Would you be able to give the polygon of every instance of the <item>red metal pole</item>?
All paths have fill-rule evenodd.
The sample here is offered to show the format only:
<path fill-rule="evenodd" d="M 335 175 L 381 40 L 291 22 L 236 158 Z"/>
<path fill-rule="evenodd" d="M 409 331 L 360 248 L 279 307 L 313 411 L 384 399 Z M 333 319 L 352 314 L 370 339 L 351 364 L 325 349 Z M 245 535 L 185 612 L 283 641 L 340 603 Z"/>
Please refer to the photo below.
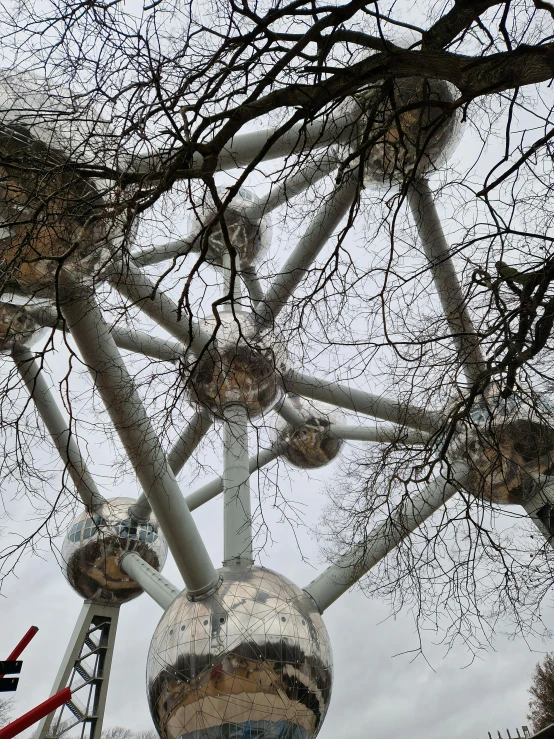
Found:
<path fill-rule="evenodd" d="M 14 649 L 7 659 L 9 661 L 17 659 L 39 630 L 37 626 L 31 626 L 24 636 L 18 644 Z"/>
<path fill-rule="evenodd" d="M 31 626 L 24 636 L 17 645 L 8 657 L 6 661 L 12 661 L 17 659 L 39 630 L 37 626 Z M 4 678 L 4 675 L 0 673 L 0 678 Z"/>
<path fill-rule="evenodd" d="M 37 706 L 30 711 L 14 721 L 8 724 L 0 730 L 0 739 L 11 739 L 43 718 L 67 702 L 71 699 L 71 689 L 67 687 Z"/>

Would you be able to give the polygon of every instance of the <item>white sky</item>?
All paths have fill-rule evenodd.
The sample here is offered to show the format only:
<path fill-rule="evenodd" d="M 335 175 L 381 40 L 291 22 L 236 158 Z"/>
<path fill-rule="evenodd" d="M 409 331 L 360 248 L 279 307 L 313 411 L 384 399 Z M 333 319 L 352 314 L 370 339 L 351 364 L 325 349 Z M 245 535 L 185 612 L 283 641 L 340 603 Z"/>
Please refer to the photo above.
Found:
<path fill-rule="evenodd" d="M 355 589 L 332 606 L 324 616 L 334 649 L 335 675 L 331 705 L 320 738 L 366 739 L 370 735 L 382 737 L 409 735 L 411 739 L 442 739 L 446 736 L 467 739 L 487 739 L 487 731 L 510 729 L 513 736 L 517 727 L 527 723 L 528 686 L 534 665 L 551 645 L 537 640 L 510 639 L 501 633 L 510 631 L 510 623 L 499 623 L 494 644 L 470 665 L 461 644 L 449 652 L 433 643 L 433 633 L 426 637 L 426 658 L 414 659 L 410 651 L 419 648 L 419 639 L 409 614 L 389 620 L 387 608 L 380 602 L 367 599 Z M 32 623 L 41 629 L 24 654 L 24 663 L 14 711 L 18 716 L 47 697 L 82 602 L 64 581 L 53 552 L 45 551 L 20 561 L 16 574 L 5 582 L 0 601 L 0 656 L 6 655 Z M 152 727 L 145 694 L 145 662 L 150 640 L 162 610 L 145 595 L 122 607 L 104 726 L 122 725 L 136 730 Z M 280 522 L 278 512 L 269 508 L 266 513 L 272 524 L 273 542 L 265 546 L 260 562 L 288 577 L 301 586 L 308 583 L 323 565 L 318 545 L 311 533 L 325 500 L 322 485 L 333 478 L 334 464 L 311 476 L 292 470 L 287 484 L 304 505 L 306 529 L 298 531 L 302 544 L 303 562 L 290 527 Z M 222 504 L 219 498 L 193 513 L 215 563 L 220 563 L 222 552 Z M 480 145 L 469 128 L 454 157 L 476 158 Z M 21 504 L 16 520 L 2 523 L 4 536 L 24 530 L 27 509 Z M 202 484 L 185 468 L 179 478 L 185 494 Z M 127 476 L 111 495 L 137 495 L 137 488 Z M 110 447 L 98 445 L 97 471 L 110 462 Z M 178 586 L 180 577 L 170 555 L 163 574 Z M 543 613 L 546 625 L 554 629 L 554 615 L 551 604 Z M 206 461 L 219 471 L 217 455 L 207 446 Z M 63 354 L 51 364 L 54 374 L 59 373 L 65 360 Z M 286 243 L 272 252 L 280 262 Z M 377 381 L 369 379 L 368 390 L 375 391 Z M 14 491 L 8 488 L 3 492 L 9 496 Z"/>

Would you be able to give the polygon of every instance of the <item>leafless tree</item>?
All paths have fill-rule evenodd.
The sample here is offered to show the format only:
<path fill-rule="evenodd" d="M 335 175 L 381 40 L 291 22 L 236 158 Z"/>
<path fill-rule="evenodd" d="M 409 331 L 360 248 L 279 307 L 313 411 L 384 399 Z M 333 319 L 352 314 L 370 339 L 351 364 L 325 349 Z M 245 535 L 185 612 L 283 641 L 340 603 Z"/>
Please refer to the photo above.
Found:
<path fill-rule="evenodd" d="M 1 278 L 4 293 L 24 294 L 34 317 L 51 328 L 34 348 L 47 367 L 55 348 L 62 348 L 67 366 L 55 376 L 73 431 L 84 447 L 103 434 L 112 445 L 106 478 L 125 474 L 129 470 L 100 403 L 91 410 L 83 396 L 84 370 L 63 319 L 69 291 L 63 277 L 84 263 L 109 323 L 124 328 L 131 315 L 146 332 L 159 293 L 171 295 L 183 337 L 199 314 L 214 320 L 209 329 L 217 337 L 223 307 L 251 309 L 289 349 L 291 364 L 315 374 L 335 369 L 334 379 L 398 398 L 405 408 L 426 409 L 435 418 L 422 445 L 407 444 L 402 435 L 414 420 L 400 413 L 398 437 L 344 457 L 320 531 L 331 558 L 366 538 L 370 528 L 458 456 L 475 467 L 468 489 L 408 538 L 363 581 L 365 589 L 438 624 L 447 642 L 462 632 L 470 649 L 479 649 L 481 634 L 509 611 L 518 630 L 540 623 L 540 607 L 553 579 L 549 549 L 515 504 L 499 519 L 499 505 L 522 502 L 534 492 L 534 474 L 548 474 L 552 427 L 552 328 L 554 324 L 551 79 L 554 71 L 554 5 L 540 0 L 421 2 L 408 5 L 353 0 L 329 5 L 299 2 L 153 2 L 132 13 L 116 3 L 29 3 L 13 1 L 1 11 L 5 85 L 17 70 L 27 70 L 27 91 L 39 97 L 46 89 L 57 138 L 38 139 L 32 119 L 4 117 L 0 154 L 5 227 Z M 242 271 L 224 214 L 244 183 L 270 182 L 274 194 L 302 172 L 308 172 L 305 192 L 273 213 L 282 250 L 341 188 L 352 187 L 354 196 L 337 233 L 323 252 L 294 277 L 301 287 L 284 306 L 256 297 L 234 295 Z M 52 452 L 10 360 L 6 359 L 0 395 L 3 477 L 11 482 L 3 497 L 8 516 L 21 496 L 34 508 L 36 526 L 1 552 L 5 573 L 11 572 L 25 549 L 51 539 L 66 525 L 77 500 L 66 467 L 61 486 L 44 461 Z M 162 442 L 169 447 L 181 427 L 191 374 L 203 358 L 188 350 L 176 370 L 160 358 L 130 359 L 141 394 Z M 457 314 L 441 311 L 415 227 L 423 165 L 432 184 L 463 293 Z M 176 239 L 183 242 L 161 266 L 148 266 L 149 286 L 141 291 L 126 288 L 137 264 L 148 265 L 148 249 Z M 465 132 L 464 148 L 453 151 L 445 163 L 424 162 L 427 149 L 453 122 Z M 217 236 L 226 246 L 230 266 L 226 294 L 218 296 L 210 266 L 210 240 Z M 299 515 L 290 502 L 268 487 L 261 492 L 257 509 L 260 542 L 265 537 L 263 507 L 275 502 L 292 521 Z M 228 142 L 236 135 L 272 126 L 273 133 L 241 159 Z M 284 261 L 276 251 L 256 267 L 263 289 L 272 284 Z M 493 490 L 486 474 L 469 445 L 478 445 L 501 482 Z M 508 433 L 497 421 L 499 410 L 523 423 Z M 385 150 L 389 165 L 375 189 L 375 162 Z M 332 178 L 318 179 L 328 152 L 336 159 Z M 450 83 L 453 96 L 433 98 L 436 80 Z M 182 239 L 186 212 L 198 226 L 189 240 Z M 418 96 L 404 96 L 406 80 L 415 80 Z M 521 439 L 532 424 L 538 431 L 529 444 Z"/>
<path fill-rule="evenodd" d="M 554 722 L 554 659 L 551 654 L 547 654 L 542 662 L 537 663 L 532 678 L 532 684 L 529 690 L 531 697 L 529 705 L 530 712 L 528 718 L 532 723 L 533 729 L 535 733 Z"/>

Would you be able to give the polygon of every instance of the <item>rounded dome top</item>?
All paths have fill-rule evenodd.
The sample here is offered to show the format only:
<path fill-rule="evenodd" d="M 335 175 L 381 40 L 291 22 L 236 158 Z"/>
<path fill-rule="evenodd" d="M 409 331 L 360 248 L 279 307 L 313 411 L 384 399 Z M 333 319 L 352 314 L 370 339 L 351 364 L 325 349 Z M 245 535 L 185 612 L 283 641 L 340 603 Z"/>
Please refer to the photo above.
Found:
<path fill-rule="evenodd" d="M 248 212 L 250 207 L 261 204 L 260 200 L 252 191 L 242 186 L 225 211 L 225 220 L 230 242 L 236 250 L 242 267 L 254 264 L 260 261 L 266 252 L 271 242 L 272 231 L 270 214 L 259 217 L 252 217 Z M 217 266 L 223 266 L 223 255 L 228 252 L 221 224 L 217 222 L 208 235 L 208 248 L 206 256 L 207 260 Z M 217 213 L 217 209 L 209 193 L 205 197 L 204 203 L 190 215 L 189 220 L 191 233 L 198 233 Z M 218 187 L 218 193 L 221 199 L 226 198 L 226 190 Z M 198 239 L 195 245 L 198 252 L 201 247 L 201 243 Z"/>
<path fill-rule="evenodd" d="M 78 594 L 97 603 L 122 604 L 142 594 L 141 587 L 119 568 L 119 558 L 125 551 L 134 551 L 156 570 L 161 571 L 167 558 L 167 544 L 153 513 L 148 522 L 135 522 L 130 519 L 128 509 L 137 501 L 131 498 L 120 497 L 107 501 L 90 515 L 87 511 L 82 512 L 68 528 L 62 547 L 62 557 L 68 582 Z"/>
<path fill-rule="evenodd" d="M 286 352 L 270 332 L 259 332 L 253 315 L 245 312 L 221 312 L 221 323 L 217 328 L 215 338 L 195 365 L 188 384 L 191 400 L 206 406 L 215 414 L 221 415 L 223 407 L 231 403 L 240 403 L 246 406 L 251 417 L 257 416 L 273 406 L 283 395 L 282 376 L 285 370 Z M 201 327 L 207 335 L 213 336 L 216 326 L 215 317 L 201 321 Z"/>
<path fill-rule="evenodd" d="M 334 460 L 339 453 L 343 444 L 342 440 L 329 434 L 330 424 L 341 424 L 344 419 L 343 413 L 339 410 L 319 401 L 308 400 L 296 395 L 290 395 L 289 398 L 296 411 L 300 413 L 305 420 L 304 426 L 297 428 L 288 423 L 285 419 L 279 416 L 276 422 L 276 438 L 283 446 L 282 456 L 293 466 L 303 469 L 314 469 L 324 466 Z"/>
<path fill-rule="evenodd" d="M 332 656 L 329 638 L 322 619 L 310 597 L 285 577 L 262 567 L 229 567 L 220 569 L 224 581 L 214 594 L 200 601 L 190 601 L 184 592 L 175 599 L 158 624 L 149 649 L 147 668 L 148 699 L 154 723 L 162 739 L 200 739 L 205 736 L 246 738 L 251 736 L 313 739 L 321 728 L 330 700 L 332 680 Z"/>
<path fill-rule="evenodd" d="M 448 82 L 420 77 L 410 77 L 384 81 L 360 91 L 347 104 L 350 116 L 357 118 L 357 139 L 352 146 L 362 146 L 362 137 L 368 144 L 363 144 L 364 182 L 369 185 L 380 186 L 399 183 L 410 177 L 422 175 L 429 171 L 442 168 L 457 143 L 461 117 L 457 111 L 449 111 L 448 107 L 457 97 L 455 87 Z"/>
<path fill-rule="evenodd" d="M 78 277 L 88 275 L 121 242 L 126 224 L 110 205 L 111 196 L 105 182 L 85 176 L 77 170 L 77 165 L 90 164 L 109 166 L 116 143 L 107 126 L 92 109 L 78 105 L 68 91 L 28 73 L 4 72 L 0 73 L 0 142 L 2 190 L 0 201 L 0 250 L 2 254 L 2 265 L 0 271 L 0 291 L 13 282 L 28 294 L 52 292 L 62 256 L 64 267 Z"/>
<path fill-rule="evenodd" d="M 467 420 L 460 421 L 450 446 L 449 457 L 453 460 L 461 459 L 469 464 L 470 472 L 468 492 L 500 504 L 520 504 L 534 496 L 536 489 L 535 476 L 554 472 L 554 407 L 544 398 L 528 402 L 514 395 L 504 398 L 492 390 L 474 401 Z"/>

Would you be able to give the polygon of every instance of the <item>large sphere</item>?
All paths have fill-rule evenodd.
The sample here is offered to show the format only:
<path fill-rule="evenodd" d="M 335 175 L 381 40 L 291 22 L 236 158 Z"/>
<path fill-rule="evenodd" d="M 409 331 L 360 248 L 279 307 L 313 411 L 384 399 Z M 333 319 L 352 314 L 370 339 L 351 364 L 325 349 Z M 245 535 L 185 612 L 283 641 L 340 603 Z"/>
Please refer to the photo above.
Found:
<path fill-rule="evenodd" d="M 30 293 L 52 289 L 60 263 L 58 258 L 66 256 L 62 263 L 76 276 L 86 275 L 107 258 L 123 234 L 123 223 L 119 217 L 107 216 L 108 206 L 99 189 L 103 183 L 82 176 L 76 172 L 75 162 L 109 164 L 105 150 L 99 151 L 101 139 L 111 140 L 105 126 L 92 111 L 77 108 L 67 90 L 49 88 L 48 83 L 26 73 L 15 74 L 4 71 L 0 76 L 0 145 L 2 192 L 0 200 L 0 255 L 0 289 L 13 284 Z"/>
<path fill-rule="evenodd" d="M 162 739 L 249 739 L 313 739 L 321 728 L 330 700 L 332 681 L 332 654 L 328 635 L 322 619 L 310 597 L 285 577 L 264 568 L 252 566 L 247 568 L 225 567 L 220 570 L 224 580 L 216 592 L 204 600 L 190 601 L 184 592 L 176 598 L 157 625 L 149 651 L 147 666 L 148 699 L 154 723 Z"/>
<path fill-rule="evenodd" d="M 303 469 L 314 469 L 324 466 L 334 460 L 342 448 L 343 441 L 329 434 L 330 424 L 340 424 L 343 420 L 343 413 L 321 402 L 308 400 L 292 394 L 289 398 L 296 411 L 300 413 L 305 420 L 305 424 L 299 428 L 289 425 L 283 417 L 278 417 L 276 424 L 276 437 L 283 447 L 282 456 L 293 466 Z"/>
<path fill-rule="evenodd" d="M 254 417 L 271 407 L 281 398 L 283 393 L 282 374 L 285 370 L 286 352 L 277 344 L 271 333 L 258 333 L 255 321 L 252 314 L 223 312 L 215 338 L 195 365 L 188 382 L 191 400 L 206 406 L 215 414 L 221 415 L 225 404 L 240 403 L 246 406 L 250 416 Z M 201 321 L 201 329 L 210 336 L 214 334 L 216 324 L 215 318 Z"/>
<path fill-rule="evenodd" d="M 259 198 L 247 188 L 240 188 L 230 205 L 226 208 L 224 216 L 230 242 L 236 250 L 242 267 L 248 266 L 260 261 L 270 245 L 272 232 L 271 221 L 269 214 L 257 219 L 250 218 L 247 214 L 247 207 L 260 203 Z M 206 259 L 216 265 L 221 267 L 223 255 L 229 253 L 220 223 L 216 223 L 210 232 L 208 239 Z M 208 193 L 202 206 L 196 210 L 190 217 L 191 232 L 196 233 L 217 214 L 217 208 Z M 226 197 L 225 189 L 218 190 L 221 200 Z M 201 243 L 197 240 L 196 249 L 200 249 Z"/>
<path fill-rule="evenodd" d="M 532 407 L 514 396 L 504 399 L 495 393 L 478 398 L 474 403 L 467 420 L 460 422 L 456 434 L 451 443 L 449 455 L 453 461 L 460 459 L 468 463 L 471 470 L 467 486 L 468 492 L 500 504 L 521 504 L 536 494 L 536 482 L 532 475 L 551 474 L 554 469 L 554 416 L 551 408 L 541 400 Z"/>
<path fill-rule="evenodd" d="M 66 578 L 75 591 L 84 598 L 98 603 L 115 605 L 125 603 L 141 594 L 142 588 L 119 568 L 119 558 L 126 551 L 134 551 L 159 572 L 163 568 L 167 555 L 167 544 L 153 514 L 148 522 L 137 523 L 129 518 L 128 508 L 137 501 L 126 497 L 118 497 L 106 502 L 91 515 L 84 511 L 70 526 L 63 542 L 62 555 Z"/>
<path fill-rule="evenodd" d="M 349 114 L 359 117 L 357 129 L 360 137 L 356 145 L 362 145 L 362 135 L 370 144 L 363 156 L 364 164 L 364 183 L 377 186 L 388 185 L 442 167 L 457 142 L 460 117 L 456 112 L 444 120 L 445 107 L 456 99 L 456 90 L 449 82 L 418 77 L 409 77 L 378 84 L 358 93 L 348 104 Z M 409 108 L 396 115 L 395 110 Z M 370 131 L 365 130 L 369 123 Z"/>
<path fill-rule="evenodd" d="M 0 353 L 6 353 L 10 352 L 17 345 L 28 348 L 42 337 L 49 333 L 51 329 L 42 327 L 28 314 L 23 306 L 13 304 L 0 301 Z"/>

